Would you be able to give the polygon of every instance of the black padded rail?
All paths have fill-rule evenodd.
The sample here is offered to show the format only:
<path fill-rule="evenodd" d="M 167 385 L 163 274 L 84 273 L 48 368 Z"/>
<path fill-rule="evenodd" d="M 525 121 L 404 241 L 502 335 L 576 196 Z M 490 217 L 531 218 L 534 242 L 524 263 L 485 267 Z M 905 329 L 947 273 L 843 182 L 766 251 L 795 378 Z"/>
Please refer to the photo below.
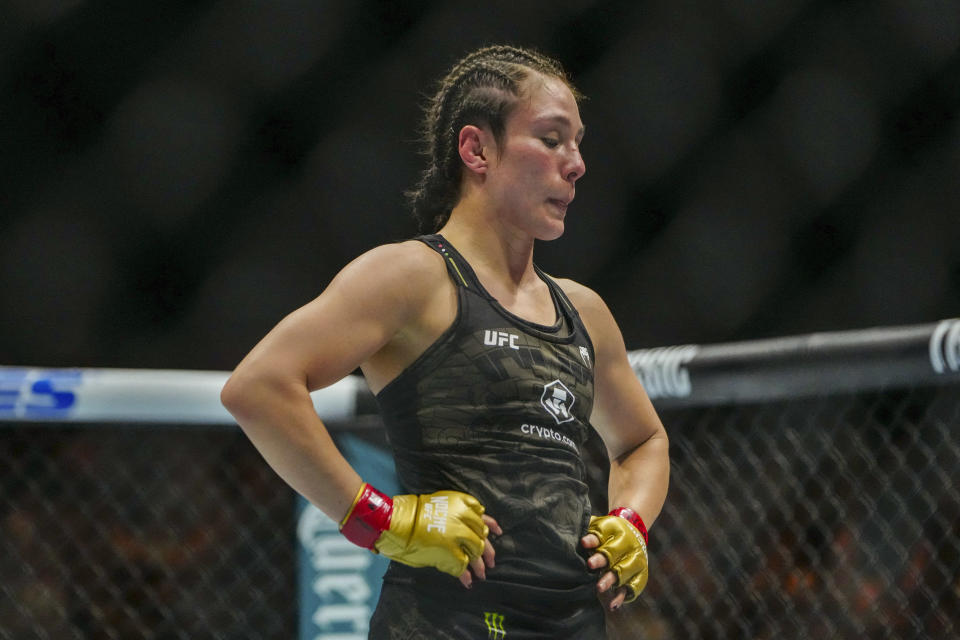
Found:
<path fill-rule="evenodd" d="M 629 351 L 630 363 L 657 407 L 688 407 L 718 404 L 760 402 L 780 399 L 923 385 L 954 384 L 960 382 L 960 319 L 954 318 L 929 324 L 822 333 L 724 344 L 688 345 Z"/>

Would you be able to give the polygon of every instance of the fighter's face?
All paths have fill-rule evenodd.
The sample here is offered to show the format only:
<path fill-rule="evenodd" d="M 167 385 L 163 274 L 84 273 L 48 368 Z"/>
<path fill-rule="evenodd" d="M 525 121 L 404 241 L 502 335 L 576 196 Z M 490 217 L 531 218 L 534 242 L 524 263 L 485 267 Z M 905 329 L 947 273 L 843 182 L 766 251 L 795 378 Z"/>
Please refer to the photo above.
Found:
<path fill-rule="evenodd" d="M 520 231 L 542 240 L 555 239 L 563 233 L 567 209 L 575 194 L 575 183 L 586 171 L 580 151 L 584 130 L 575 98 L 566 84 L 557 78 L 534 74 L 526 80 L 519 103 L 508 118 L 501 146 L 493 156 L 487 176 L 487 184 L 501 220 Z"/>

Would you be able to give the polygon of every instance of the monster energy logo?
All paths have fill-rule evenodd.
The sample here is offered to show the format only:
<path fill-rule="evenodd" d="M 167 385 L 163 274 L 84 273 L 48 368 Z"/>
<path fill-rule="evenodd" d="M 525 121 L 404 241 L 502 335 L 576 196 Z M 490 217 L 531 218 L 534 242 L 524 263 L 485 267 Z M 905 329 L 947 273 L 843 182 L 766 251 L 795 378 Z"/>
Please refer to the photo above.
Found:
<path fill-rule="evenodd" d="M 488 634 L 488 639 L 495 640 L 505 638 L 506 634 L 504 627 L 504 615 L 494 612 L 484 612 L 484 618 Z"/>

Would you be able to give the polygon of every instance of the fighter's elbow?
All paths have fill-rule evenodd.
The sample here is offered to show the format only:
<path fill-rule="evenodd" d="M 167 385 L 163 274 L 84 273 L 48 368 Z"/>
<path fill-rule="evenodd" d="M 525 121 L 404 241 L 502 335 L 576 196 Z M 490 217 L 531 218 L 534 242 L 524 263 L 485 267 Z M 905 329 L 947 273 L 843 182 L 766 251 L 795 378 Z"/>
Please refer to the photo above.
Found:
<path fill-rule="evenodd" d="M 232 373 L 220 391 L 220 402 L 232 416 L 236 417 L 240 414 L 244 413 L 247 402 L 250 396 L 248 383 L 243 375 L 238 370 Z"/>
<path fill-rule="evenodd" d="M 621 442 L 619 447 L 615 449 L 607 449 L 610 459 L 619 463 L 625 462 L 635 454 L 646 457 L 658 455 L 669 456 L 669 437 L 659 420 L 651 429 L 637 430 L 632 439 Z"/>
<path fill-rule="evenodd" d="M 273 386 L 267 373 L 246 365 L 242 363 L 229 377 L 220 392 L 220 400 L 222 404 L 242 425 L 245 420 L 249 418 L 264 401 L 263 394 Z"/>

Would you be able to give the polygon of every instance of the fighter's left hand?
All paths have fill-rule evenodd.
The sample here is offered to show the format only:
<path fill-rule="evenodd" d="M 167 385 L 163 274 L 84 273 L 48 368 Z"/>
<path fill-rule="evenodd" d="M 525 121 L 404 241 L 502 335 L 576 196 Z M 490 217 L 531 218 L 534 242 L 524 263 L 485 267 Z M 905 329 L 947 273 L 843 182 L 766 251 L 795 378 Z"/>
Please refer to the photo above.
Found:
<path fill-rule="evenodd" d="M 609 567 L 610 571 L 604 572 L 598 581 L 598 590 L 610 610 L 617 610 L 622 604 L 635 600 L 645 587 L 648 579 L 648 562 L 646 544 L 639 531 L 628 521 L 620 516 L 609 516 L 591 517 L 588 532 L 580 541 L 584 548 L 598 550 L 587 559 L 588 568 L 595 569 Z"/>

